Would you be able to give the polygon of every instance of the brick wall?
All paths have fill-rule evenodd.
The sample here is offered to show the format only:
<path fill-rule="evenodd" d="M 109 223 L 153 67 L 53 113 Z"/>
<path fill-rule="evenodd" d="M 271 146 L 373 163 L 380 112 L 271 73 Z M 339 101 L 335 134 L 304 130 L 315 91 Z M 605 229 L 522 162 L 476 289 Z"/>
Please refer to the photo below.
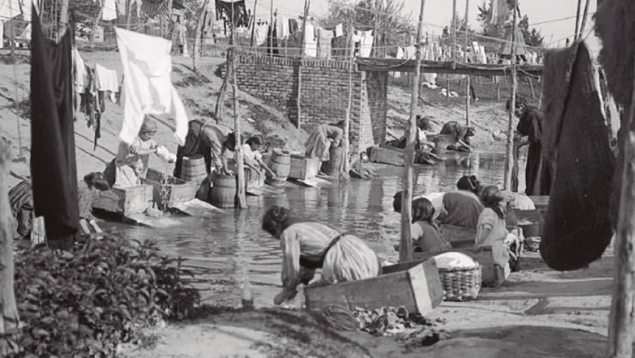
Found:
<path fill-rule="evenodd" d="M 240 89 L 277 107 L 286 114 L 293 123 L 297 123 L 297 109 L 298 75 L 301 70 L 302 87 L 300 127 L 309 133 L 319 125 L 326 123 L 335 123 L 345 118 L 349 95 L 349 65 L 347 61 L 307 59 L 302 60 L 302 67 L 299 59 L 282 58 L 242 54 L 237 57 L 237 81 Z M 355 66 L 352 76 L 351 141 L 351 149 L 359 153 L 374 144 L 384 143 L 386 133 L 387 89 L 387 73 L 358 72 Z"/>

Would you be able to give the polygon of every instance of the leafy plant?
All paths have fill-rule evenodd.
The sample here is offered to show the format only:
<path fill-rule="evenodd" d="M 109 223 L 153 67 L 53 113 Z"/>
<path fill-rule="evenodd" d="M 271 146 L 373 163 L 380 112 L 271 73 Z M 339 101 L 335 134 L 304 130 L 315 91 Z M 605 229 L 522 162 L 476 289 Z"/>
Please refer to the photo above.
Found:
<path fill-rule="evenodd" d="M 23 320 L 22 330 L 15 340 L 21 351 L 12 357 L 113 357 L 119 344 L 125 342 L 148 344 L 152 339 L 143 333 L 143 328 L 155 325 L 164 318 L 181 317 L 200 303 L 200 294 L 182 279 L 183 270 L 178 259 L 160 257 L 157 245 L 151 241 L 144 242 L 130 241 L 118 236 L 109 235 L 100 240 L 88 240 L 77 244 L 71 253 L 60 255 L 46 248 L 37 249 L 21 253 L 16 256 L 16 273 L 15 290 L 20 316 Z"/>

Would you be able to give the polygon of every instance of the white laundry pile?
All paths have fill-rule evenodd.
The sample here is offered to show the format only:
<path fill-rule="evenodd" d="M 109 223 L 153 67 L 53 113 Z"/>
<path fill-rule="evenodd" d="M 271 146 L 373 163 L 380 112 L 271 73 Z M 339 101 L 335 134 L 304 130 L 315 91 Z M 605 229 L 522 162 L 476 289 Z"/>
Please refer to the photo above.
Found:
<path fill-rule="evenodd" d="M 162 115 L 167 113 L 175 122 L 175 136 L 179 145 L 184 145 L 188 129 L 188 120 L 183 103 L 171 82 L 170 74 L 172 67 L 170 52 L 172 43 L 167 40 L 125 30 L 115 27 L 118 45 L 123 67 L 124 82 L 123 86 L 124 116 L 122 127 L 119 137 L 124 142 L 129 144 L 133 142 L 138 135 L 146 114 Z"/>

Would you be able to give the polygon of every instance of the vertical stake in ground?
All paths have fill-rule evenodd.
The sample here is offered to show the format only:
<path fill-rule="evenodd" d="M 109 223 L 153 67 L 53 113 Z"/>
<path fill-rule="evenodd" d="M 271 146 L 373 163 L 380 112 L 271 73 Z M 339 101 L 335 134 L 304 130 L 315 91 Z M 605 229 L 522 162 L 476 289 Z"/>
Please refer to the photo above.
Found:
<path fill-rule="evenodd" d="M 400 262 L 411 261 L 413 256 L 413 247 L 411 233 L 412 206 L 411 205 L 413 194 L 415 145 L 415 137 L 417 133 L 416 117 L 416 113 L 418 105 L 419 83 L 421 75 L 422 55 L 422 48 L 423 18 L 424 14 L 425 0 L 421 0 L 421 7 L 418 25 L 416 44 L 416 62 L 414 80 L 412 85 L 409 124 L 407 128 L 407 142 L 405 154 L 405 182 L 402 195 L 402 205 L 400 254 L 399 257 Z"/>
<path fill-rule="evenodd" d="M 512 172 L 514 159 L 513 158 L 514 134 L 513 121 L 516 105 L 517 78 L 516 65 L 516 37 L 515 39 L 516 32 L 517 10 L 517 0 L 514 0 L 513 15 L 511 45 L 511 74 L 512 78 L 511 99 L 509 114 L 507 137 L 505 172 L 504 190 L 511 190 L 512 186 Z"/>

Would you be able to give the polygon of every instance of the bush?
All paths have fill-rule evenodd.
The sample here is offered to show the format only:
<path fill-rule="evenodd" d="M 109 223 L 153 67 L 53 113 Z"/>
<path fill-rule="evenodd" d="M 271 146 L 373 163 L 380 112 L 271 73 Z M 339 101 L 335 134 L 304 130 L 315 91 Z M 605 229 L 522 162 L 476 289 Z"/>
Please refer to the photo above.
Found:
<path fill-rule="evenodd" d="M 156 324 L 164 318 L 182 316 L 200 303 L 200 294 L 183 281 L 180 260 L 160 257 L 156 243 L 149 241 L 142 243 L 127 240 L 117 236 L 107 236 L 101 240 L 89 240 L 77 244 L 71 254 L 59 255 L 46 248 L 40 248 L 16 255 L 16 272 L 15 291 L 20 315 L 24 325 L 15 340 L 21 351 L 13 357 L 114 357 L 118 344 L 126 342 L 147 343 L 151 337 L 145 336 L 142 329 Z"/>

